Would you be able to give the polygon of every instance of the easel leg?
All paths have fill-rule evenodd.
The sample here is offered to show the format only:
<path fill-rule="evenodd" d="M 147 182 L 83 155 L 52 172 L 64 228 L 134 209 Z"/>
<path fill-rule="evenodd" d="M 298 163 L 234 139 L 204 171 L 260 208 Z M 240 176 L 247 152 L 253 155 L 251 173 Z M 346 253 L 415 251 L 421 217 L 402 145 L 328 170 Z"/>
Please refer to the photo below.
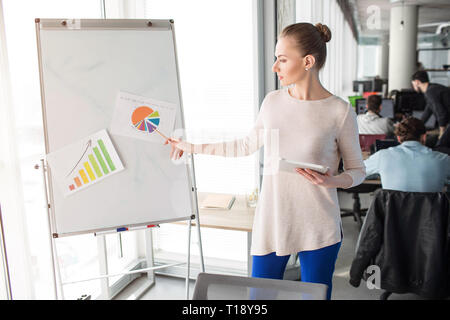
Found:
<path fill-rule="evenodd" d="M 247 232 L 247 273 L 248 277 L 251 277 L 252 271 L 252 257 L 250 251 L 251 253 L 251 248 L 252 232 Z"/>
<path fill-rule="evenodd" d="M 47 219 L 49 235 L 49 244 L 51 252 L 52 266 L 53 276 L 53 280 L 55 299 L 58 300 L 58 291 L 57 287 L 59 286 L 61 300 L 64 300 L 64 294 L 62 282 L 61 275 L 55 241 L 52 236 L 52 228 L 50 212 L 49 208 L 50 204 L 47 188 L 46 164 L 44 159 L 40 159 L 41 164 L 40 167 L 42 169 L 44 190 L 45 196 L 45 206 L 47 214 Z M 39 169 L 39 165 L 35 165 L 35 169 Z"/>
<path fill-rule="evenodd" d="M 58 300 L 58 292 L 57 287 L 58 283 L 57 278 L 56 264 L 57 256 L 55 247 L 54 240 L 52 237 L 51 232 L 50 220 L 49 216 L 46 217 L 48 217 L 49 237 L 49 244 L 51 251 L 52 267 L 53 275 L 55 300 Z M 62 296 L 62 288 L 61 281 L 59 281 L 60 288 L 61 294 Z M 59 267 L 58 269 L 58 275 L 59 273 Z"/>
<path fill-rule="evenodd" d="M 197 229 L 198 235 L 199 246 L 200 256 L 201 272 L 205 272 L 203 253 L 202 246 L 201 235 L 200 224 L 199 215 L 198 204 L 197 191 L 195 177 L 195 172 L 193 155 L 190 155 L 188 158 L 190 165 L 191 163 L 189 174 L 192 178 L 192 186 L 194 205 L 193 211 L 195 214 L 195 221 Z"/>
<path fill-rule="evenodd" d="M 191 220 L 189 220 L 188 223 L 188 241 L 187 260 L 187 266 L 186 285 L 186 300 L 189 300 L 189 287 L 190 269 L 190 252 L 191 234 Z"/>
<path fill-rule="evenodd" d="M 53 244 L 52 248 L 54 257 L 53 259 L 54 259 L 56 265 L 58 281 L 58 285 L 60 292 L 60 300 L 64 300 L 64 292 L 61 275 L 61 271 L 59 263 L 57 251 L 56 246 L 56 239 L 53 239 Z"/>
<path fill-rule="evenodd" d="M 145 232 L 146 253 L 147 264 L 147 268 L 152 267 L 154 267 L 154 261 L 153 244 L 152 233 L 152 229 L 146 229 Z M 151 284 L 154 284 L 155 280 L 155 274 L 154 270 L 151 270 L 147 272 L 147 277 Z"/>
<path fill-rule="evenodd" d="M 99 270 L 101 275 L 107 275 L 108 273 L 106 242 L 105 235 L 101 235 L 97 236 L 98 251 L 99 259 Z M 101 292 L 100 299 L 104 299 L 106 300 L 110 298 L 109 282 L 109 278 L 105 277 L 100 279 L 101 283 Z"/>
<path fill-rule="evenodd" d="M 117 237 L 118 253 L 118 259 L 123 258 L 123 251 L 122 238 L 121 233 L 117 233 Z"/>
<path fill-rule="evenodd" d="M 198 237 L 199 249 L 200 257 L 201 271 L 204 272 L 205 272 L 204 260 L 202 246 L 201 235 L 199 216 L 197 212 L 196 219 L 196 225 Z"/>

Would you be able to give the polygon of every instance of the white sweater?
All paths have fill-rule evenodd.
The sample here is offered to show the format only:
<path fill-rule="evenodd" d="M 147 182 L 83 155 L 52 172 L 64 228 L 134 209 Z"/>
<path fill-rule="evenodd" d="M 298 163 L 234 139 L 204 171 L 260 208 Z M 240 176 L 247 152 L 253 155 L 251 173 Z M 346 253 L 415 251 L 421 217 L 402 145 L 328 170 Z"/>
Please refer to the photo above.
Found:
<path fill-rule="evenodd" d="M 394 130 L 394 126 L 392 120 L 388 118 L 383 118 L 372 112 L 368 111 L 367 113 L 358 115 L 357 120 L 360 135 L 361 134 L 392 134 Z"/>
<path fill-rule="evenodd" d="M 195 145 L 194 153 L 199 153 L 224 156 L 243 156 L 251 154 L 264 145 L 264 174 L 260 198 L 256 208 L 252 236 L 251 255 L 265 255 L 275 251 L 277 255 L 288 255 L 307 250 L 313 250 L 332 245 L 341 241 L 341 220 L 336 188 L 328 188 L 315 185 L 296 172 L 290 173 L 278 170 L 278 156 L 293 160 L 323 165 L 329 167 L 333 175 L 337 175 L 340 158 L 343 157 L 345 174 L 350 175 L 353 181 L 352 186 L 362 183 L 365 177 L 365 169 L 359 144 L 356 115 L 349 103 L 334 95 L 320 100 L 307 101 L 293 98 L 285 88 L 269 93 L 264 99 L 254 127 L 247 137 L 233 141 L 199 145 Z M 186 151 L 190 144 L 182 141 L 178 147 Z M 263 128 L 267 131 L 264 136 L 258 135 Z M 226 153 L 227 147 L 231 147 L 232 153 Z M 277 134 L 279 139 L 270 139 Z"/>

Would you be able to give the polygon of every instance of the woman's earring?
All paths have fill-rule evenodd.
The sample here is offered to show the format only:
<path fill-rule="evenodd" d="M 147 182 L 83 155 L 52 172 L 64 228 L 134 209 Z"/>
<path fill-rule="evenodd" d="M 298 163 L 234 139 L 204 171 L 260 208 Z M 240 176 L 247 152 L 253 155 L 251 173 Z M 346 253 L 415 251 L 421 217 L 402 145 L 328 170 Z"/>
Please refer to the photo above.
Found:
<path fill-rule="evenodd" d="M 308 71 L 308 68 L 305 68 L 306 71 Z"/>

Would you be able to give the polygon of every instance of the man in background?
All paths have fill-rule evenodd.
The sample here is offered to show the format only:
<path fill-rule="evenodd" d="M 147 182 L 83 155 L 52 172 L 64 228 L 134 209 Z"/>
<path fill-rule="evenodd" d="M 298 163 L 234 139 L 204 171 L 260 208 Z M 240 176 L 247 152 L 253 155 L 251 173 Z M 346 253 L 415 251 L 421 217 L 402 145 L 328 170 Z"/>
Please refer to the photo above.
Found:
<path fill-rule="evenodd" d="M 393 121 L 388 118 L 383 118 L 380 114 L 382 107 L 382 96 L 374 94 L 369 96 L 366 105 L 367 111 L 365 114 L 361 114 L 357 116 L 357 122 L 358 126 L 359 134 L 384 134 L 387 136 L 393 135 L 394 128 Z"/>
<path fill-rule="evenodd" d="M 426 71 L 420 70 L 413 74 L 411 80 L 413 88 L 416 92 L 423 93 L 426 101 L 426 106 L 421 118 L 421 120 L 425 123 L 433 113 L 439 123 L 439 133 L 438 140 L 436 144 L 436 148 L 440 146 L 450 148 L 450 132 L 448 126 L 450 119 L 450 88 L 436 83 L 430 83 L 428 75 Z"/>

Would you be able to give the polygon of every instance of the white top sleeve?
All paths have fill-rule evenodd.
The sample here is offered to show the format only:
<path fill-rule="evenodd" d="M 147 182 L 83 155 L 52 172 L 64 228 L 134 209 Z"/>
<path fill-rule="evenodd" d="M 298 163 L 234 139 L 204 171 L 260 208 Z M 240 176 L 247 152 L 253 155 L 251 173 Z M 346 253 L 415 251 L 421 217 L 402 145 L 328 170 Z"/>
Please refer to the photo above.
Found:
<path fill-rule="evenodd" d="M 350 175 L 353 181 L 351 187 L 361 184 L 364 180 L 366 175 L 365 172 L 365 166 L 362 157 L 362 153 L 360 148 L 356 115 L 352 108 L 349 106 L 347 113 L 342 124 L 341 123 L 338 139 L 338 143 L 342 158 L 343 159 L 344 173 Z"/>

